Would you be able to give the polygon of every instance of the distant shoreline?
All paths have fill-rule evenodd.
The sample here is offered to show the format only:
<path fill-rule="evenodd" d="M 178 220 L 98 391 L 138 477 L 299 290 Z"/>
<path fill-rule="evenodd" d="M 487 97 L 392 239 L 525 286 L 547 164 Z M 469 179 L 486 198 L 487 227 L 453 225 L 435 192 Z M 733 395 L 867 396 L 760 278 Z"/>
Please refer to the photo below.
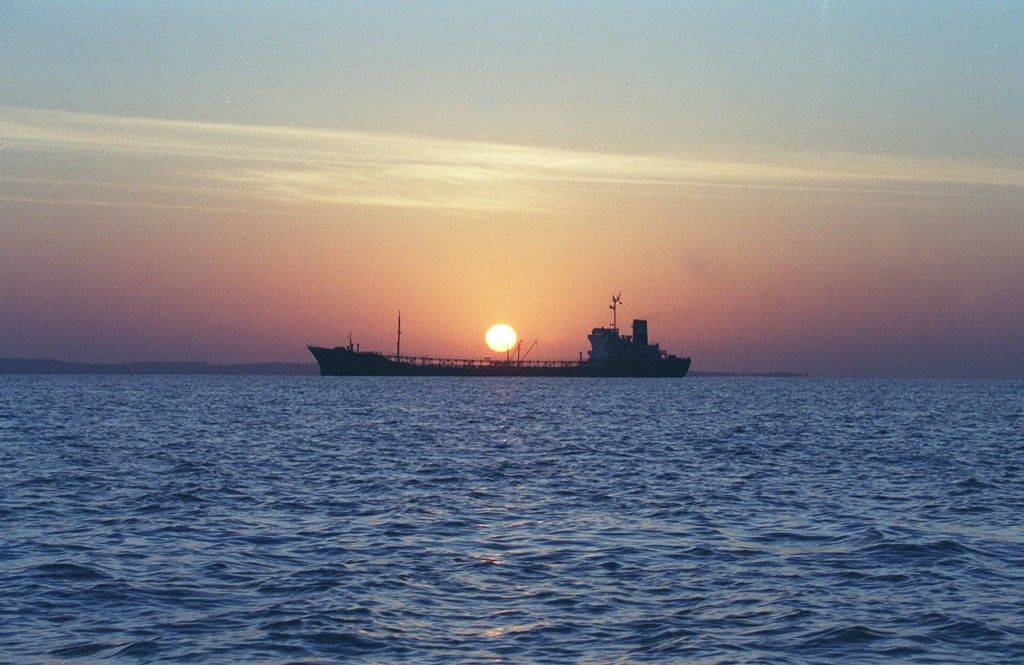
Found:
<path fill-rule="evenodd" d="M 187 362 L 165 361 L 150 361 L 119 363 L 91 363 L 71 362 L 49 359 L 32 359 L 0 358 L 0 374 L 65 374 L 141 375 L 315 375 L 319 373 L 316 363 L 282 362 L 244 363 L 222 364 L 194 361 Z"/>
<path fill-rule="evenodd" d="M 75 375 L 97 374 L 102 375 L 265 375 L 288 376 L 319 375 L 316 363 L 288 362 L 237 363 L 222 364 L 197 361 L 150 361 L 119 363 L 72 362 L 49 359 L 0 358 L 0 375 L 22 374 Z M 800 378 L 808 375 L 788 372 L 754 373 L 738 373 L 703 371 L 691 371 L 689 375 L 695 377 L 749 377 Z"/>

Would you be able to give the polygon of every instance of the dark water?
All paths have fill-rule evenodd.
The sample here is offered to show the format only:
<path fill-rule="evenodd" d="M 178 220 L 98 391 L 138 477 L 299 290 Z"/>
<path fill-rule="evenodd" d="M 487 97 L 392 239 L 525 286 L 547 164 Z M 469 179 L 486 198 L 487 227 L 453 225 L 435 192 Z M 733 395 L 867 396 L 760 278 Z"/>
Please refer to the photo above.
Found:
<path fill-rule="evenodd" d="M 191 377 L 0 377 L 0 661 L 240 662 L 465 661 L 881 662 L 1024 662 L 1024 383 L 691 379 L 685 381 Z"/>

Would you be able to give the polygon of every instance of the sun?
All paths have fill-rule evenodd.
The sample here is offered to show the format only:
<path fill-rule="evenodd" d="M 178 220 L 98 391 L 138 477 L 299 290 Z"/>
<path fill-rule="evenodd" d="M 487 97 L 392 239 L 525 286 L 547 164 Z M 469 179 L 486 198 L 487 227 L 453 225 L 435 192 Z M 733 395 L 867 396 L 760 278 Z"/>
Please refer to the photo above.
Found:
<path fill-rule="evenodd" d="M 502 323 L 498 323 L 490 327 L 485 334 L 485 341 L 488 347 L 495 352 L 506 353 L 514 347 L 517 341 L 517 334 L 511 326 Z"/>

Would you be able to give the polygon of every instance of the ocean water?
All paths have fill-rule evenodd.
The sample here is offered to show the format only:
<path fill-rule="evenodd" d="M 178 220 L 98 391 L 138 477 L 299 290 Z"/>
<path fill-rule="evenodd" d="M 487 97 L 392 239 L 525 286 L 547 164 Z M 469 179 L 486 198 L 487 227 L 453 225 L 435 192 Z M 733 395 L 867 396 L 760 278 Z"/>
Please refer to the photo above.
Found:
<path fill-rule="evenodd" d="M 0 662 L 679 662 L 719 663 L 1024 662 L 1024 382 L 739 379 L 627 380 L 413 378 L 0 376 Z"/>

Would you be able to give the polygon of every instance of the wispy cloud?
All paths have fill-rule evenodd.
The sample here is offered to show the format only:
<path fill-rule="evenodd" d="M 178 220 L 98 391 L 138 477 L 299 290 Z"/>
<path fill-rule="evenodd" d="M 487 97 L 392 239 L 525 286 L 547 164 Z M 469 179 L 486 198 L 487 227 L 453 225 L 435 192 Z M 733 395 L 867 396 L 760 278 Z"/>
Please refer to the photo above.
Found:
<path fill-rule="evenodd" d="M 255 205 L 262 201 L 291 206 L 309 204 L 368 205 L 481 210 L 536 210 L 548 208 L 584 190 L 612 190 L 639 187 L 684 190 L 719 187 L 761 190 L 839 191 L 860 194 L 946 194 L 952 189 L 995 188 L 1002 197 L 1024 193 L 1024 168 L 967 161 L 863 154 L 783 154 L 741 159 L 718 156 L 632 155 L 493 143 L 298 128 L 221 124 L 110 116 L 47 110 L 0 107 L 0 142 L 8 146 L 0 156 L 0 198 L 88 200 L 95 203 L 220 209 Z M 27 178 L 14 167 L 13 155 L 30 153 L 74 153 L 61 174 L 59 193 L 45 177 Z M 130 194 L 109 195 L 114 181 Z"/>

